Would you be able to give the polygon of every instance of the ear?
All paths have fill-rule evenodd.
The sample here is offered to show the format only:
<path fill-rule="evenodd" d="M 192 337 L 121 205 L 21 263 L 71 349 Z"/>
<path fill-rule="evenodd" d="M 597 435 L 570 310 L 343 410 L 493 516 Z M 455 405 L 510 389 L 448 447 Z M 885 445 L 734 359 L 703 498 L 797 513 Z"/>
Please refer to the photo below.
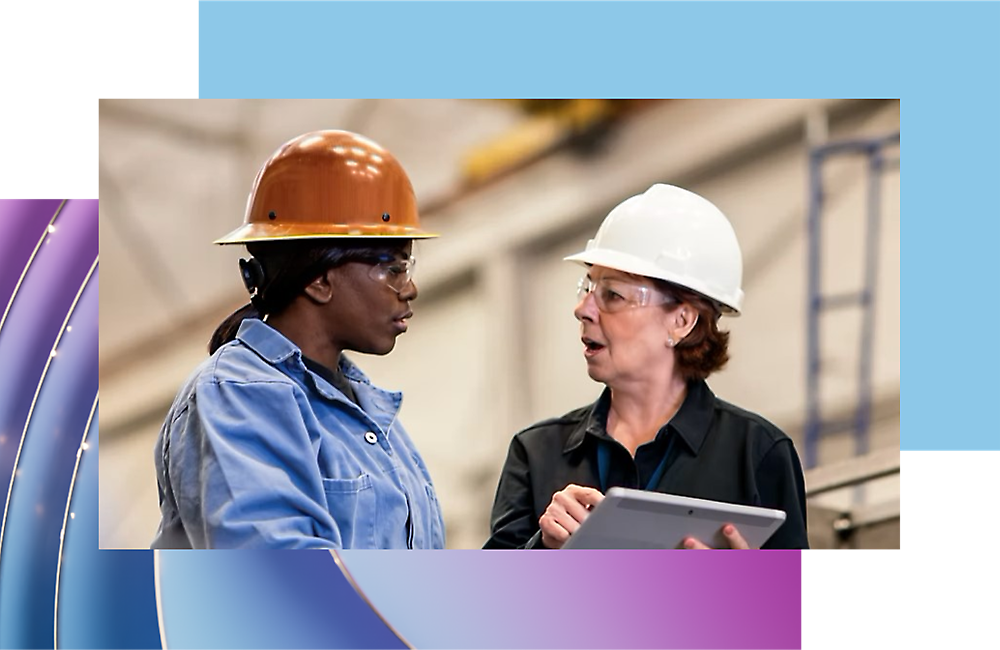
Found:
<path fill-rule="evenodd" d="M 673 347 L 689 335 L 696 325 L 699 317 L 699 312 L 692 306 L 686 303 L 682 303 L 668 314 L 668 338 L 667 343 L 669 347 Z"/>
<path fill-rule="evenodd" d="M 333 298 L 335 293 L 334 284 L 336 269 L 329 269 L 325 272 L 311 281 L 305 288 L 304 292 L 307 297 L 315 303 L 320 304 L 324 304 L 329 303 Z"/>

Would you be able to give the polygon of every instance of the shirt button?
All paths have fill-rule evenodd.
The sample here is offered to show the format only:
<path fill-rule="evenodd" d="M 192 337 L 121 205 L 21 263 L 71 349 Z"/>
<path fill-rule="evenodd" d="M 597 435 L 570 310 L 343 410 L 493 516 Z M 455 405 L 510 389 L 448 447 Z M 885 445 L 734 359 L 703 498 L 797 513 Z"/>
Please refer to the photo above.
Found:
<path fill-rule="evenodd" d="M 377 435 L 373 432 L 369 431 L 365 433 L 365 440 L 370 444 L 375 444 L 377 441 Z"/>

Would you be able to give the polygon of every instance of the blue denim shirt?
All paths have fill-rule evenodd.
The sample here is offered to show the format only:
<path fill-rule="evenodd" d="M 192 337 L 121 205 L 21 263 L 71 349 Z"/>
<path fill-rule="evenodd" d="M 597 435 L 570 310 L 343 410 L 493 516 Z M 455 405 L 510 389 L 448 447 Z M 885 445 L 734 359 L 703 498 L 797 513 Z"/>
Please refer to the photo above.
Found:
<path fill-rule="evenodd" d="M 342 355 L 340 368 L 355 392 L 357 405 L 321 377 L 306 368 L 299 348 L 262 320 L 243 320 L 236 340 L 220 348 L 193 373 L 174 400 L 154 449 L 161 510 L 161 523 L 152 548 L 444 548 L 444 521 L 426 466 L 397 417 L 403 395 L 375 387 L 357 367 Z"/>

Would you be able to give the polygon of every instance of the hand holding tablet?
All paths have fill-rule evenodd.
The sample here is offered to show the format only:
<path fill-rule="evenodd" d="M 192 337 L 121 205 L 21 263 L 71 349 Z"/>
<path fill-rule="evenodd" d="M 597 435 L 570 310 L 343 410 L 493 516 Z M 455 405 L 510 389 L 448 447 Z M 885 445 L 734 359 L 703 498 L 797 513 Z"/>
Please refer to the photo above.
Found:
<path fill-rule="evenodd" d="M 785 520 L 785 515 L 782 511 L 624 488 L 614 487 L 609 490 L 605 498 L 585 516 L 562 546 L 567 549 L 624 549 L 683 548 L 685 540 L 692 538 L 701 542 L 694 548 L 741 548 L 744 542 L 748 548 L 760 548 Z M 729 536 L 725 535 L 722 528 L 730 524 L 735 528 Z"/>
<path fill-rule="evenodd" d="M 600 504 L 605 497 L 601 492 L 593 488 L 571 484 L 553 495 L 552 499 L 539 521 L 543 546 L 555 549 L 560 548 L 589 515 L 590 511 Z"/>

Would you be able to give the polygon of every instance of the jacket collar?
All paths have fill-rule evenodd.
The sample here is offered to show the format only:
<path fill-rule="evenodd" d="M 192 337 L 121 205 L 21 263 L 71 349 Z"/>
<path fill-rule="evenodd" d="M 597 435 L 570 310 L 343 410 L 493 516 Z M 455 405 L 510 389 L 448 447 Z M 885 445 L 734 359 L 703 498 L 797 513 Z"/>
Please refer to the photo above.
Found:
<path fill-rule="evenodd" d="M 714 412 L 715 395 L 703 380 L 689 382 L 687 395 L 681 407 L 671 420 L 661 428 L 657 435 L 665 435 L 671 427 L 686 444 L 693 455 L 697 456 L 707 436 Z M 607 418 L 611 403 L 611 393 L 609 388 L 605 388 L 601 395 L 567 437 L 563 452 L 568 454 L 582 445 L 588 434 L 596 438 L 609 438 L 606 428 Z"/>
<path fill-rule="evenodd" d="M 401 406 L 402 396 L 401 392 L 387 391 L 371 384 L 370 379 L 345 355 L 341 353 L 339 365 L 344 376 L 357 384 L 354 388 L 358 403 L 354 403 L 324 378 L 308 369 L 303 362 L 300 348 L 275 329 L 258 319 L 245 319 L 238 328 L 237 339 L 274 367 L 284 366 L 284 371 L 303 376 L 321 396 L 343 404 L 370 419 L 388 435 Z"/>
<path fill-rule="evenodd" d="M 262 321 L 255 318 L 247 318 L 242 321 L 238 330 L 236 338 L 270 364 L 277 365 L 296 355 L 301 359 L 301 351 L 295 344 L 279 332 Z"/>
<path fill-rule="evenodd" d="M 275 329 L 258 319 L 244 319 L 238 330 L 237 339 L 270 364 L 276 366 L 289 363 L 299 371 L 312 378 L 317 390 L 326 397 L 333 399 L 345 399 L 340 392 L 324 378 L 308 369 L 303 362 L 300 348 Z M 339 363 L 340 371 L 349 379 L 371 387 L 370 379 L 346 356 L 342 354 Z"/>

